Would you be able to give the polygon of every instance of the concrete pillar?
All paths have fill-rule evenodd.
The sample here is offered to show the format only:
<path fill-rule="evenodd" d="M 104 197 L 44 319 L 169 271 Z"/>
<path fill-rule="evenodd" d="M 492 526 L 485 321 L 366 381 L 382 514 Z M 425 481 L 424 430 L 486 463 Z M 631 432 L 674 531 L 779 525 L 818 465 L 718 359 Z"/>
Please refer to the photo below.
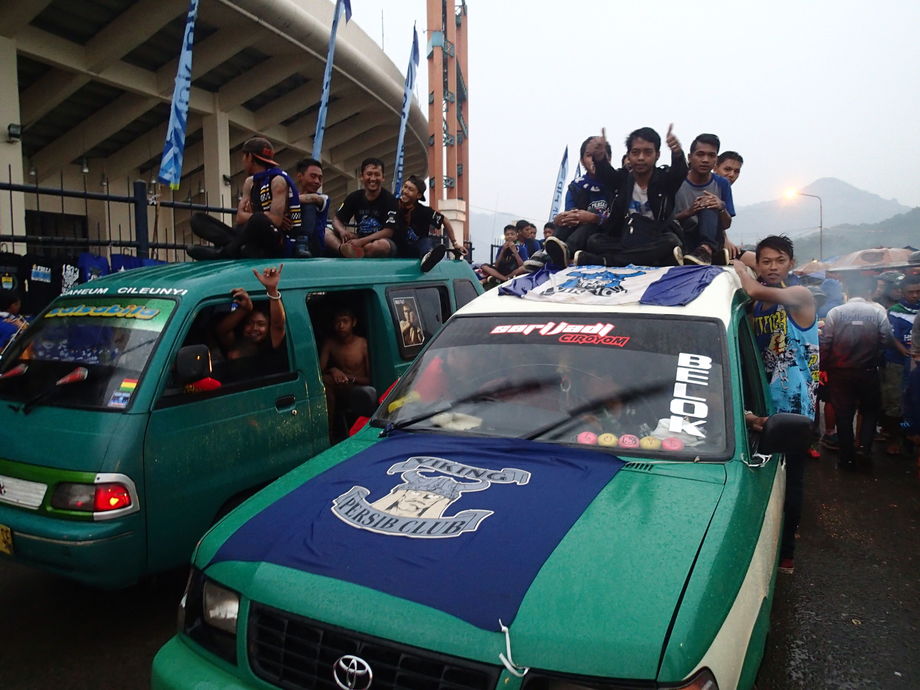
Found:
<path fill-rule="evenodd" d="M 228 114 L 220 109 L 217 97 L 215 95 L 215 114 L 204 116 L 202 120 L 203 140 L 204 187 L 206 191 L 207 203 L 212 206 L 231 207 L 237 205 L 232 197 L 229 181 L 231 176 L 230 153 L 229 120 Z"/>
<path fill-rule="evenodd" d="M 17 56 L 15 39 L 0 37 L 0 92 L 3 96 L 0 100 L 0 181 L 23 184 L 23 158 L 21 140 L 9 141 L 8 128 L 10 124 L 21 125 L 21 119 L 17 68 Z M 0 194 L 0 234 L 25 235 L 25 209 L 24 194 L 4 192 Z"/>
<path fill-rule="evenodd" d="M 454 235 L 459 242 L 463 242 L 470 239 L 467 220 L 467 204 L 465 200 L 447 198 L 439 201 L 439 210 L 450 223 L 454 231 Z"/>

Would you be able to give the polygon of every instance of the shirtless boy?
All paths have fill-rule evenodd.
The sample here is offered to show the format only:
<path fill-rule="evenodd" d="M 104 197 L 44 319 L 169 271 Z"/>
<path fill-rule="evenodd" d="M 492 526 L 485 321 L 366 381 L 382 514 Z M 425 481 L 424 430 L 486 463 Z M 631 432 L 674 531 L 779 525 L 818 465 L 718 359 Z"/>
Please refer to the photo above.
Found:
<path fill-rule="evenodd" d="M 327 406 L 330 422 L 334 419 L 336 405 L 347 405 L 348 395 L 353 386 L 367 386 L 371 384 L 370 379 L 368 345 L 366 339 L 353 333 L 358 321 L 353 312 L 345 307 L 335 312 L 332 322 L 333 337 L 327 340 L 323 345 L 320 356 L 320 364 L 326 389 Z"/>

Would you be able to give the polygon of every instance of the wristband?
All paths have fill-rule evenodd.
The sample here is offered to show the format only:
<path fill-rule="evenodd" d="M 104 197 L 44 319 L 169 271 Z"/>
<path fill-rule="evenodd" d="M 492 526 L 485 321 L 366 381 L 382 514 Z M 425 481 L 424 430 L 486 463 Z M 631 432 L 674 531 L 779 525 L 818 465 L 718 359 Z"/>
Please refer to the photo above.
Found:
<path fill-rule="evenodd" d="M 281 300 L 281 296 L 280 293 L 276 295 L 267 294 L 267 296 L 269 299 L 276 300 Z"/>

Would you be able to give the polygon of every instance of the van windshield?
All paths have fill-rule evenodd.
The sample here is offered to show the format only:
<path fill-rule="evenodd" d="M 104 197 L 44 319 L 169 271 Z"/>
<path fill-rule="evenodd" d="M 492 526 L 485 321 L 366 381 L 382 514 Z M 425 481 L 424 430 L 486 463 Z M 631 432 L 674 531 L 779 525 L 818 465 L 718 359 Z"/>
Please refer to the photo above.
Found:
<path fill-rule="evenodd" d="M 415 431 L 445 431 L 453 433 L 533 439 L 546 442 L 606 447 L 614 453 L 684 460 L 725 458 L 728 451 L 725 416 L 727 394 L 723 377 L 724 326 L 716 320 L 612 314 L 566 315 L 472 316 L 452 320 L 405 375 L 376 412 L 373 425 Z"/>
<path fill-rule="evenodd" d="M 121 411 L 129 406 L 160 335 L 175 307 L 175 301 L 165 299 L 107 298 L 100 297 L 59 301 L 27 330 L 6 352 L 0 365 L 0 398 L 26 405 L 26 411 L 35 404 Z"/>

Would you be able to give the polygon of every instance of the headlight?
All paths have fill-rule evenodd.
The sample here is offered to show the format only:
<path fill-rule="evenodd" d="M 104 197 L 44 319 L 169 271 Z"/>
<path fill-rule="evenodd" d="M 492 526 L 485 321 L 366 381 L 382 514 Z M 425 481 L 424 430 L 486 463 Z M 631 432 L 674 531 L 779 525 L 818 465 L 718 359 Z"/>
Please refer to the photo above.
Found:
<path fill-rule="evenodd" d="M 588 677 L 557 675 L 550 675 L 534 670 L 526 676 L 523 685 L 524 690 L 646 690 L 653 688 L 672 690 L 718 690 L 718 685 L 709 669 L 703 669 L 690 679 L 676 684 L 657 685 L 646 681 L 610 680 Z"/>
<path fill-rule="evenodd" d="M 180 602 L 179 613 L 180 632 L 184 634 L 212 653 L 231 663 L 236 663 L 236 653 L 237 629 L 240 595 L 208 578 L 199 570 L 193 568 L 184 594 Z"/>
<path fill-rule="evenodd" d="M 225 632 L 235 635 L 239 608 L 239 594 L 218 585 L 211 580 L 206 578 L 203 589 L 203 617 L 205 623 Z"/>

